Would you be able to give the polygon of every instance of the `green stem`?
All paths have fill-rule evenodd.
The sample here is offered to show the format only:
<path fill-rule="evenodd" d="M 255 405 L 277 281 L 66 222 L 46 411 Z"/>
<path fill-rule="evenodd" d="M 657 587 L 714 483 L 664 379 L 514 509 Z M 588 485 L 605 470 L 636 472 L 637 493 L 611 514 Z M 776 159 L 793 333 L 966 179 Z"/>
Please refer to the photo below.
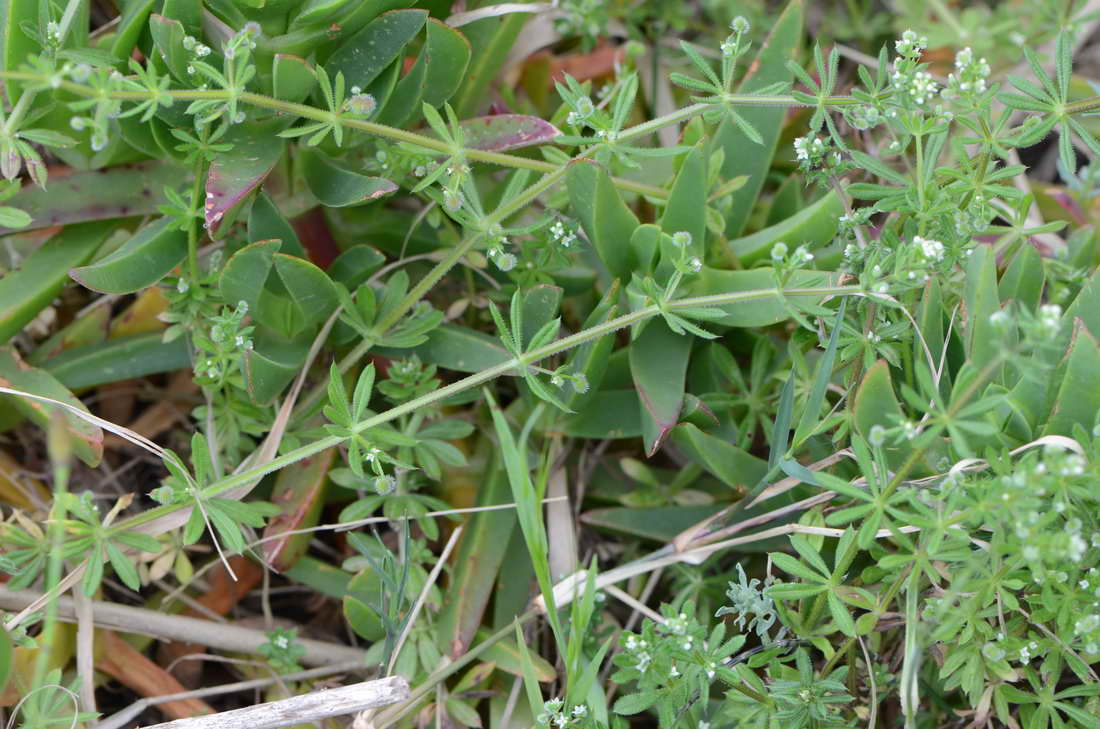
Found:
<path fill-rule="evenodd" d="M 25 90 L 21 95 L 4 123 L 4 130 L 5 136 L 10 136 L 14 134 L 26 113 L 31 103 L 36 96 L 38 92 L 30 90 Z"/>
<path fill-rule="evenodd" d="M 47 593 L 55 591 L 61 580 L 64 557 L 65 525 L 67 509 L 64 496 L 67 492 L 69 478 L 71 471 L 69 445 L 65 440 L 66 435 L 50 432 L 50 457 L 53 467 L 54 487 L 53 502 L 48 523 L 49 550 L 45 580 Z M 49 664 L 49 657 L 55 640 L 58 617 L 58 600 L 49 600 L 46 604 L 41 634 L 38 639 L 40 647 L 35 660 L 32 687 L 42 687 Z M 56 422 L 50 422 L 51 430 L 64 427 Z M 98 541 L 93 548 L 100 549 Z"/>
<path fill-rule="evenodd" d="M 310 456 L 339 445 L 354 436 L 493 380 L 580 345 L 657 316 L 661 313 L 657 306 L 648 306 L 568 336 L 476 373 L 354 424 L 346 436 L 331 435 L 295 449 L 268 462 L 218 480 L 202 490 L 201 498 L 209 498 L 248 484 Z M 834 286 L 830 287 L 789 289 L 785 291 L 773 288 L 734 292 L 681 299 L 663 304 L 663 308 L 672 311 L 697 307 L 724 306 L 782 296 L 834 296 L 853 295 L 863 292 L 860 286 Z M 184 507 L 188 504 L 172 504 L 153 508 L 111 528 L 108 536 L 131 529 Z"/>
<path fill-rule="evenodd" d="M 1100 96 L 1094 96 L 1089 98 L 1066 104 L 1065 109 L 1065 113 L 1069 115 L 1092 111 L 1100 109 Z"/>
<path fill-rule="evenodd" d="M 958 397 L 954 399 L 948 407 L 944 415 L 945 420 L 949 421 L 954 418 L 957 414 L 981 388 L 985 386 L 997 370 L 1004 365 L 1008 358 L 1005 353 L 1001 353 L 983 368 L 978 375 Z M 900 485 L 931 445 L 931 441 L 927 444 L 913 449 L 897 471 L 883 492 L 883 498 L 888 499 Z"/>
<path fill-rule="evenodd" d="M 226 101 L 233 98 L 250 105 L 315 121 L 333 122 L 333 112 L 250 92 L 239 93 L 223 90 L 167 90 L 174 101 Z M 442 140 L 365 120 L 341 119 L 341 125 L 395 141 L 402 142 L 450 156 L 458 151 Z M 559 169 L 554 163 L 484 150 L 466 149 L 461 151 L 469 160 L 548 173 Z M 625 130 L 617 137 L 620 142 L 644 136 L 666 126 L 687 120 L 709 109 L 714 105 L 701 103 L 689 106 Z M 122 101 L 146 101 L 154 95 L 148 91 L 111 91 L 103 94 L 97 89 L 70 81 L 61 81 L 57 87 L 84 97 L 101 97 Z M 726 94 L 723 99 L 724 104 L 743 106 L 804 106 L 791 95 Z M 613 178 L 614 183 L 621 189 L 661 199 L 667 199 L 668 191 L 662 188 L 622 178 Z M 46 85 L 50 80 L 48 75 L 24 71 L 0 71 L 0 78 Z M 852 97 L 834 96 L 824 102 L 831 106 L 845 106 L 860 103 Z"/>
<path fill-rule="evenodd" d="M 362 339 L 337 365 L 342 373 L 347 371 L 363 358 L 373 345 L 434 287 L 474 246 L 484 234 L 479 231 L 466 237 L 429 271 L 405 297 L 399 305 L 385 317 L 379 320 L 374 327 L 374 337 Z M 486 216 L 483 227 L 487 228 L 496 223 L 500 223 L 522 209 L 558 182 L 565 175 L 565 167 L 555 170 Z M 326 387 L 323 383 L 307 395 L 296 409 L 296 413 L 309 413 L 326 391 Z"/>
<path fill-rule="evenodd" d="M 188 271 L 193 283 L 199 280 L 200 272 L 198 260 L 198 246 L 201 228 L 200 220 L 204 218 L 204 204 L 205 200 L 203 193 L 207 166 L 204 158 L 200 154 L 195 164 L 195 175 L 192 185 L 190 200 L 192 213 L 197 213 L 200 217 L 192 221 L 188 231 Z M 202 134 L 204 144 L 209 133 L 204 125 Z"/>

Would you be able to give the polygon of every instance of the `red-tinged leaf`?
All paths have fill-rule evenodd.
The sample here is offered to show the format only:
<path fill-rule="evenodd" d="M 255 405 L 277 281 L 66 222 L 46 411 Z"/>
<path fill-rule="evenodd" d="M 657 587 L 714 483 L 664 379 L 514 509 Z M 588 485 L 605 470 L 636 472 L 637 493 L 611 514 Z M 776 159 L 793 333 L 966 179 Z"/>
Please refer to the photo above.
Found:
<path fill-rule="evenodd" d="M 391 194 L 397 190 L 397 186 L 392 182 L 383 178 L 367 176 L 339 167 L 335 162 L 319 151 L 307 148 L 300 151 L 300 159 L 305 180 L 310 190 L 321 203 L 328 207 L 344 207 L 361 204 Z"/>
<path fill-rule="evenodd" d="M 249 126 L 236 126 L 227 137 L 227 143 L 233 144 L 233 148 L 227 152 L 219 153 L 211 164 L 206 184 L 205 223 L 213 236 L 227 219 L 226 215 L 263 182 L 283 154 L 284 144 L 283 139 L 260 133 Z"/>
<path fill-rule="evenodd" d="M 179 169 L 157 162 L 145 162 L 77 173 L 62 178 L 51 175 L 48 190 L 29 185 L 5 203 L 28 213 L 33 221 L 23 231 L 81 222 L 144 215 L 155 213 L 158 205 L 164 202 L 163 190 L 166 185 L 176 186 L 181 182 Z M 9 228 L 0 228 L 0 234 L 12 232 Z"/>
<path fill-rule="evenodd" d="M 293 533 L 315 526 L 318 522 L 323 504 L 328 471 L 331 466 L 336 450 L 330 449 L 302 461 L 295 467 L 281 470 L 274 486 L 271 499 L 273 503 L 283 509 L 283 513 L 271 519 L 264 530 L 264 538 L 271 541 L 264 541 L 264 559 L 275 571 L 282 572 L 292 567 L 308 548 L 312 533 Z"/>
<path fill-rule="evenodd" d="M 633 380 L 641 402 L 642 431 L 647 455 L 653 456 L 671 430 L 678 424 L 683 400 L 686 373 L 693 339 L 689 336 L 673 333 L 664 321 L 658 320 L 650 323 L 634 341 L 630 349 L 629 358 Z"/>
<path fill-rule="evenodd" d="M 465 134 L 467 147 L 485 151 L 505 151 L 545 143 L 560 135 L 560 131 L 551 124 L 537 117 L 514 114 L 502 114 L 473 118 L 460 122 L 460 126 Z"/>

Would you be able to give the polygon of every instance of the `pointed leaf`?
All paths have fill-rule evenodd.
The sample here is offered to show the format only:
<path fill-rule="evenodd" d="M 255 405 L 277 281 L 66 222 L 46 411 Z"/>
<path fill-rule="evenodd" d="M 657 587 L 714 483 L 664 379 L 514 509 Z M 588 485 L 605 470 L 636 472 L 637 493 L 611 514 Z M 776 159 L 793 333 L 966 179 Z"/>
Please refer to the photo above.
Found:
<path fill-rule="evenodd" d="M 91 265 L 74 268 L 69 272 L 72 278 L 87 288 L 103 293 L 133 293 L 156 283 L 181 263 L 187 253 L 187 232 L 168 226 L 174 221 L 164 217 L 144 227 L 111 254 Z"/>
<path fill-rule="evenodd" d="M 304 177 L 311 191 L 321 203 L 329 207 L 345 207 L 361 204 L 391 194 L 397 190 L 397 186 L 390 181 L 382 178 L 362 175 L 342 168 L 320 151 L 310 148 L 301 148 L 300 156 Z"/>
<path fill-rule="evenodd" d="M 77 455 L 88 465 L 93 467 L 99 464 L 103 450 L 103 434 L 99 427 L 62 408 L 43 401 L 26 397 L 6 395 L 2 397 L 12 403 L 20 412 L 41 428 L 48 429 L 52 414 L 56 411 L 60 413 Z M 87 407 L 47 371 L 33 367 L 25 363 L 13 347 L 0 347 L 0 385 L 23 392 L 63 402 L 76 409 L 88 413 Z"/>
<path fill-rule="evenodd" d="M 339 47 L 328 60 L 326 67 L 333 79 L 339 71 L 343 73 L 347 87 L 357 86 L 365 89 L 398 57 L 404 48 L 419 32 L 424 25 L 428 15 L 427 10 L 413 9 L 402 9 L 383 13 Z"/>
<path fill-rule="evenodd" d="M 557 128 L 538 117 L 515 114 L 500 114 L 463 120 L 459 125 L 463 131 L 468 147 L 484 151 L 505 151 L 545 143 L 562 134 Z"/>
<path fill-rule="evenodd" d="M 726 236 L 732 238 L 741 235 L 771 166 L 787 110 L 781 107 L 757 107 L 737 110 L 740 118 L 753 127 L 761 139 L 761 144 L 746 144 L 743 134 L 731 118 L 724 118 L 714 136 L 712 144 L 725 150 L 721 176 L 722 181 L 745 175 L 748 183 L 733 194 L 733 202 L 727 214 Z M 804 10 L 802 0 L 792 0 L 771 25 L 771 31 L 738 88 L 738 93 L 750 93 L 773 84 L 790 82 L 792 74 L 786 63 L 797 56 L 801 42 Z"/>
<path fill-rule="evenodd" d="M 229 151 L 217 153 L 210 167 L 206 182 L 205 223 L 211 235 L 215 235 L 227 219 L 227 214 L 264 181 L 282 155 L 285 145 L 284 140 L 250 125 L 234 125 L 224 139 L 234 146 Z"/>
<path fill-rule="evenodd" d="M 640 399 L 644 442 L 647 455 L 653 456 L 667 435 L 678 424 L 685 388 L 685 379 L 693 341 L 691 337 L 674 333 L 662 319 L 651 322 L 630 345 L 629 356 L 632 377 Z"/>

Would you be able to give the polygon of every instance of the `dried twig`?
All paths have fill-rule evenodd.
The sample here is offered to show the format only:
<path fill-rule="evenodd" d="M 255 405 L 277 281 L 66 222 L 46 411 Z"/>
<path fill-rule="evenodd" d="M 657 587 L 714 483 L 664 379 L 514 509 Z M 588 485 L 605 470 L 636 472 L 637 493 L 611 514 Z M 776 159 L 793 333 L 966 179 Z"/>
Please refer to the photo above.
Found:
<path fill-rule="evenodd" d="M 91 729 L 121 729 L 148 708 L 171 702 L 196 699 L 261 688 L 274 684 L 284 682 L 308 680 L 340 673 L 367 669 L 361 660 L 299 671 L 295 673 L 242 681 L 147 698 L 134 702 L 126 708 L 93 725 Z"/>
<path fill-rule="evenodd" d="M 274 729 L 394 704 L 409 698 L 409 686 L 403 677 L 395 676 L 389 678 L 355 684 L 348 686 L 314 692 L 281 700 L 206 716 L 178 720 L 153 726 L 147 729 Z"/>
<path fill-rule="evenodd" d="M 121 632 L 149 635 L 157 638 L 199 642 L 205 645 L 214 645 L 224 650 L 258 654 L 260 647 L 268 641 L 264 632 L 235 625 L 226 625 L 189 617 L 159 613 L 154 611 L 93 600 L 93 614 L 97 625 Z M 364 651 L 349 646 L 308 639 L 299 639 L 299 643 L 306 649 L 301 661 L 305 665 L 319 665 L 363 659 Z M 0 588 L 0 609 L 18 610 L 41 599 L 41 593 L 26 590 L 16 591 Z M 72 598 L 62 597 L 58 601 L 60 619 L 72 622 L 74 613 Z"/>

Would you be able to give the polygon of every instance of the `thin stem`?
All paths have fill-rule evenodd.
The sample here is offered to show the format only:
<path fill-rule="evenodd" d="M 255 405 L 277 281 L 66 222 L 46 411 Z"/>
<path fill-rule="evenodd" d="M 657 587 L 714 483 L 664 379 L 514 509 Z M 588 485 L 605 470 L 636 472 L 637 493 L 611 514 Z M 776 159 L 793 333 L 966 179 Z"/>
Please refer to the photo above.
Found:
<path fill-rule="evenodd" d="M 1094 96 L 1081 100 L 1066 104 L 1064 108 L 1067 115 L 1077 114 L 1100 109 L 1100 96 Z"/>
<path fill-rule="evenodd" d="M 67 506 L 63 496 L 67 493 L 71 467 L 68 450 L 70 446 L 65 440 L 67 434 L 57 434 L 50 432 L 50 456 L 53 468 L 54 486 L 53 502 L 47 527 L 49 550 L 45 581 L 48 590 L 54 590 L 62 580 L 62 568 L 64 560 L 65 523 L 67 514 Z M 59 618 L 57 600 L 51 600 L 46 604 L 42 630 L 39 641 L 42 648 L 37 651 L 32 686 L 37 688 L 42 686 L 47 672 L 51 650 L 56 637 L 57 622 Z M 57 421 L 50 423 L 51 432 L 65 427 Z M 101 549 L 97 541 L 93 548 Z"/>
<path fill-rule="evenodd" d="M 284 101 L 253 92 L 240 93 L 224 90 L 167 90 L 174 101 L 227 101 L 234 98 L 239 102 L 314 121 L 333 122 L 333 112 L 306 105 Z M 370 121 L 355 119 L 340 119 L 342 126 L 443 154 L 450 155 L 457 151 L 442 140 Z M 560 167 L 554 163 L 497 152 L 469 148 L 460 151 L 467 159 L 484 163 L 548 173 L 555 171 Z M 56 87 L 86 97 L 99 97 L 122 101 L 144 101 L 152 97 L 152 93 L 144 91 L 115 91 L 104 93 L 86 86 L 69 81 L 63 81 Z M 623 178 L 613 178 L 614 183 L 621 189 L 660 199 L 668 198 L 668 191 L 663 188 Z M 28 82 L 47 83 L 46 75 L 29 72 L 0 72 L 0 78 Z M 668 121 L 658 126 L 664 126 L 675 121 Z"/>
<path fill-rule="evenodd" d="M 468 254 L 484 234 L 479 231 L 466 237 L 428 272 L 389 315 L 378 321 L 374 328 L 374 337 L 363 339 L 342 359 L 338 366 L 341 372 L 346 372 L 365 356 L 375 343 L 433 288 L 464 256 Z M 556 184 L 565 174 L 564 166 L 555 170 L 486 216 L 484 220 L 484 228 L 503 221 L 520 210 Z M 326 391 L 326 386 L 322 384 L 309 393 L 297 409 L 298 413 L 309 413 Z"/>
<path fill-rule="evenodd" d="M 237 487 L 242 486 L 315 454 L 339 445 L 354 436 L 488 382 L 585 343 L 654 317 L 662 313 L 657 306 L 648 306 L 563 338 L 461 379 L 425 395 L 403 403 L 351 426 L 347 436 L 331 435 L 295 449 L 268 462 L 218 480 L 201 490 L 201 498 L 213 497 Z M 842 296 L 862 293 L 860 286 L 834 286 L 830 287 L 787 289 L 771 288 L 694 297 L 664 303 L 662 307 L 669 311 L 696 307 L 722 306 L 783 296 Z M 191 504 L 164 505 L 148 510 L 108 530 L 108 536 L 129 530 Z"/>

